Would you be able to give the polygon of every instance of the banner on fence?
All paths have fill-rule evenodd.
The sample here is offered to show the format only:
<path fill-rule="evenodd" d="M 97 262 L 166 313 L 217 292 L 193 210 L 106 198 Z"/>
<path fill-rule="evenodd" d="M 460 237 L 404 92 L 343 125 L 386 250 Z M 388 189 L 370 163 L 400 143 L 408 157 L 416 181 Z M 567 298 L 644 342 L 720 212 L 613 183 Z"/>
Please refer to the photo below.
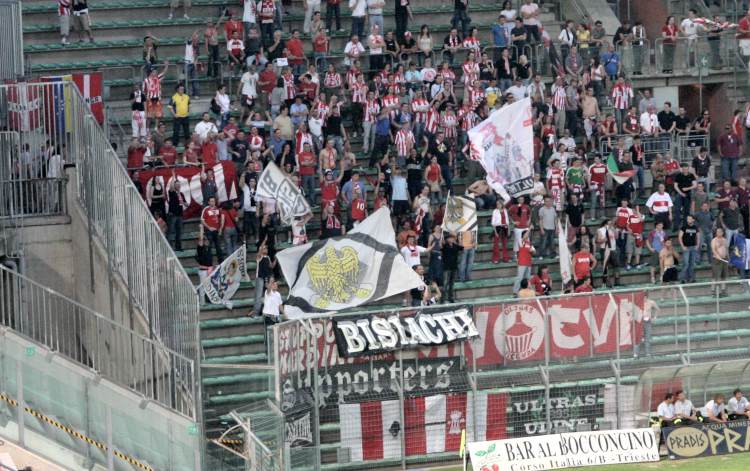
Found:
<path fill-rule="evenodd" d="M 37 79 L 26 82 L 5 81 L 9 86 L 7 90 L 7 98 L 8 126 L 10 130 L 26 132 L 32 131 L 40 127 L 42 111 L 42 100 L 40 88 L 37 84 Z"/>
<path fill-rule="evenodd" d="M 247 270 L 246 259 L 246 245 L 242 243 L 240 248 L 230 255 L 217 267 L 213 270 L 207 278 L 203 281 L 202 286 L 204 292 L 212 304 L 222 304 L 232 309 L 231 299 L 239 288 L 241 282 L 250 280 Z"/>
<path fill-rule="evenodd" d="M 448 393 L 418 397 L 409 397 L 404 400 L 403 414 L 398 400 L 374 401 L 339 405 L 341 431 L 341 447 L 347 449 L 353 462 L 372 460 L 397 459 L 401 457 L 401 441 L 404 440 L 406 456 L 425 455 L 433 453 L 459 452 L 462 430 L 466 430 L 471 441 L 475 428 L 480 439 L 498 439 L 505 436 L 504 421 L 497 420 L 498 416 L 504 415 L 507 402 L 506 394 L 479 394 L 474 402 L 470 393 Z"/>
<path fill-rule="evenodd" d="M 549 405 L 545 398 L 545 389 L 511 393 L 506 421 L 512 425 L 512 431 L 508 432 L 508 437 L 516 437 L 573 431 L 582 426 L 594 430 L 598 429 L 598 421 L 604 417 L 604 388 L 597 386 L 554 387 L 549 390 Z M 549 407 L 550 424 L 547 424 L 547 411 Z"/>
<path fill-rule="evenodd" d="M 62 136 L 72 128 L 73 120 L 72 89 L 65 84 L 73 81 L 73 75 L 62 75 L 60 76 L 52 76 L 42 77 L 41 80 L 46 83 L 43 88 L 45 101 L 44 108 L 44 121 L 47 132 L 58 137 Z"/>
<path fill-rule="evenodd" d="M 402 316 L 397 313 L 384 317 L 374 315 L 358 318 L 334 319 L 334 331 L 339 351 L 342 356 L 369 355 L 402 349 L 446 344 L 479 335 L 466 307 L 451 311 L 428 313 L 421 312 L 414 316 Z"/>
<path fill-rule="evenodd" d="M 582 432 L 547 435 L 503 440 L 469 443 L 468 447 L 473 468 L 482 470 L 509 469 L 543 470 L 624 463 L 634 463 L 659 461 L 658 441 L 650 427 L 642 429 Z"/>
<path fill-rule="evenodd" d="M 305 447 L 313 445 L 313 440 L 311 422 L 311 411 L 308 409 L 301 413 L 285 417 L 284 428 L 284 438 L 285 444 L 292 448 Z"/>
<path fill-rule="evenodd" d="M 643 293 L 628 293 L 624 294 L 600 294 L 545 300 L 540 303 L 536 301 L 521 302 L 475 307 L 473 319 L 480 336 L 467 344 L 467 362 L 471 364 L 471 356 L 475 355 L 478 366 L 498 366 L 508 361 L 540 360 L 544 358 L 544 345 L 545 335 L 549 336 L 550 354 L 553 358 L 575 357 L 593 354 L 615 352 L 618 348 L 629 348 L 640 339 L 640 327 L 633 319 L 640 319 L 643 306 Z"/>
<path fill-rule="evenodd" d="M 304 216 L 312 212 L 309 204 L 302 193 L 298 185 L 287 176 L 271 161 L 266 167 L 259 179 L 256 195 L 257 197 L 268 198 L 275 200 L 281 222 L 285 225 L 291 226 L 295 218 Z"/>
<path fill-rule="evenodd" d="M 80 92 L 85 102 L 89 107 L 93 115 L 99 124 L 104 124 L 103 82 L 103 72 L 92 72 L 90 73 L 76 73 L 72 75 L 72 79 Z"/>
<path fill-rule="evenodd" d="M 173 179 L 177 179 L 180 183 L 180 190 L 183 195 L 188 206 L 183 215 L 186 218 L 198 216 L 204 204 L 203 197 L 203 184 L 201 176 L 201 167 L 182 167 L 180 168 L 158 168 L 139 172 L 139 178 L 145 197 L 148 186 L 156 178 L 160 178 L 166 190 L 170 187 Z M 219 204 L 237 198 L 236 175 L 234 163 L 230 161 L 218 163 L 212 167 L 217 190 L 216 196 Z"/>
<path fill-rule="evenodd" d="M 480 162 L 486 171 L 486 181 L 505 200 L 521 195 L 531 193 L 533 189 L 533 164 L 534 160 L 533 141 L 533 121 L 530 98 L 525 98 L 493 112 L 489 117 L 469 131 L 471 158 Z"/>
<path fill-rule="evenodd" d="M 677 458 L 692 458 L 697 457 L 730 454 L 750 451 L 750 420 L 745 419 L 719 423 L 705 423 L 698 425 L 666 428 L 662 430 L 665 442 L 670 455 L 674 455 Z"/>

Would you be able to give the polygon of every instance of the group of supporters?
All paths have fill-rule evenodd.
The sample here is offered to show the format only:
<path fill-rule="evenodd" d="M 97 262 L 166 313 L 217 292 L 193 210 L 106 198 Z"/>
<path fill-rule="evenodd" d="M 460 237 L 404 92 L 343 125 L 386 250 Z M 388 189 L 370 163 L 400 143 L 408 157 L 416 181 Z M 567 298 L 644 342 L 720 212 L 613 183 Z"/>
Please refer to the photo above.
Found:
<path fill-rule="evenodd" d="M 692 402 L 686 398 L 685 392 L 681 390 L 666 394 L 663 401 L 658 406 L 657 415 L 662 428 L 677 426 L 685 426 L 703 422 L 712 423 L 725 423 L 729 421 L 750 418 L 750 404 L 740 389 L 735 389 L 727 402 L 724 394 L 716 394 L 701 408 L 695 408 Z"/>
<path fill-rule="evenodd" d="M 539 6 L 527 0 L 519 13 L 503 10 L 498 25 L 515 21 L 515 27 L 493 28 L 493 51 L 483 51 L 477 30 L 469 26 L 457 0 L 453 26 L 439 52 L 426 25 L 413 34 L 404 23 L 383 35 L 376 14 L 370 14 L 369 36 L 353 34 L 340 61 L 329 58 L 327 31 L 315 10 L 304 32 L 293 30 L 289 39 L 273 28 L 268 0 L 255 5 L 255 16 L 247 16 L 248 1 L 242 21 L 230 15 L 223 25 L 228 39 L 241 38 L 229 60 L 242 72 L 236 91 L 219 84 L 208 108 L 194 127 L 190 122 L 197 90 L 189 72 L 169 100 L 162 103 L 162 83 L 166 71 L 153 67 L 132 93 L 133 141 L 128 150 L 128 165 L 135 178 L 143 167 L 201 166 L 202 195 L 207 208 L 202 218 L 200 244 L 214 247 L 200 263 L 210 268 L 241 243 L 254 244 L 258 251 L 258 299 L 277 272 L 274 255 L 285 232 L 292 244 L 304 244 L 314 232 L 324 238 L 344 234 L 381 206 L 390 206 L 402 255 L 425 278 L 426 288 L 409 293 L 404 302 L 415 304 L 456 301 L 455 281 L 470 282 L 479 239 L 467 234 L 446 234 L 442 229 L 447 195 L 465 194 L 475 198 L 477 209 L 491 211 L 492 263 L 514 262 L 518 270 L 512 292 L 523 297 L 561 292 L 554 261 L 559 231 L 564 226 L 573 265 L 573 281 L 561 287 L 562 292 L 587 292 L 599 286 L 618 286 L 621 271 L 649 267 L 651 282 L 695 282 L 695 266 L 704 260 L 712 266 L 715 280 L 729 276 L 728 252 L 734 233 L 748 233 L 748 186 L 737 165 L 741 155 L 747 114 L 738 110 L 716 141 L 715 153 L 708 149 L 711 117 L 705 109 L 693 118 L 682 105 L 675 114 L 669 102 L 659 104 L 651 89 L 634 89 L 621 69 L 619 57 L 606 39 L 574 42 L 556 52 L 538 20 Z M 481 164 L 470 158 L 467 132 L 495 110 L 529 97 L 534 125 L 534 187 L 532 193 L 504 202 L 486 182 Z M 274 201 L 255 197 L 258 177 L 271 161 L 297 183 L 317 215 L 298 219 L 289 227 L 281 226 Z M 156 183 L 142 190 L 155 214 L 160 217 L 176 249 L 181 249 L 182 204 L 179 190 Z M 212 166 L 229 160 L 235 164 L 239 194 L 235 201 L 218 201 Z M 690 144 L 694 158 L 680 162 L 675 159 L 673 142 Z M 196 32 L 186 46 L 186 60 L 197 61 L 200 36 Z M 219 57 L 211 42 L 218 25 L 211 23 L 204 35 L 210 58 Z M 541 46 L 544 56 L 522 54 L 525 44 Z M 534 66 L 551 62 L 551 82 Z M 633 31 L 618 31 L 619 44 L 633 40 Z M 313 42 L 313 62 L 303 53 L 305 40 Z M 165 110 L 173 120 L 171 136 L 162 120 Z M 712 168 L 721 160 L 721 179 Z M 579 53 L 590 62 L 579 67 Z M 366 10 L 383 2 L 364 2 Z M 503 48 L 498 35 L 510 40 Z M 585 27 L 598 32 L 600 23 Z M 210 63 L 206 73 L 216 73 Z"/>

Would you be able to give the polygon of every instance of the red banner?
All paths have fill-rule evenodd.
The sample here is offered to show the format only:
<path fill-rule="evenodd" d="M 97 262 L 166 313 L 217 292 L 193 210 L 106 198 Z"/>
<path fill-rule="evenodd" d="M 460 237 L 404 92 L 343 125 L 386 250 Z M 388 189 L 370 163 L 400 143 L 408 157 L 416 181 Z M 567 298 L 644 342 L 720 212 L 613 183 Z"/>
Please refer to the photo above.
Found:
<path fill-rule="evenodd" d="M 203 184 L 200 173 L 200 167 L 181 167 L 179 168 L 159 168 L 140 172 L 139 177 L 144 193 L 145 199 L 148 187 L 155 177 L 161 179 L 164 188 L 169 188 L 174 177 L 180 182 L 180 190 L 189 206 L 182 216 L 187 218 L 199 215 L 204 204 L 203 197 Z M 222 162 L 211 167 L 217 187 L 217 198 L 219 203 L 238 198 L 237 185 L 234 162 Z"/>
<path fill-rule="evenodd" d="M 73 74 L 73 80 L 98 123 L 103 125 L 104 121 L 104 109 L 102 91 L 103 93 L 103 76 L 102 72 L 94 72 L 90 73 L 79 73 Z"/>
<path fill-rule="evenodd" d="M 11 130 L 20 131 L 32 131 L 40 127 L 41 121 L 42 103 L 40 91 L 37 80 L 31 80 L 27 82 L 20 82 L 6 81 L 10 86 L 7 90 L 8 112 L 8 125 Z"/>
<path fill-rule="evenodd" d="M 545 336 L 549 338 L 550 358 L 575 357 L 614 352 L 619 349 L 630 349 L 641 337 L 640 319 L 644 301 L 642 292 L 612 295 L 598 294 L 545 300 L 538 302 L 534 300 L 487 306 L 474 307 L 474 322 L 480 333 L 480 339 L 466 344 L 467 363 L 471 364 L 473 354 L 479 366 L 497 366 L 507 362 L 543 360 L 545 350 Z"/>

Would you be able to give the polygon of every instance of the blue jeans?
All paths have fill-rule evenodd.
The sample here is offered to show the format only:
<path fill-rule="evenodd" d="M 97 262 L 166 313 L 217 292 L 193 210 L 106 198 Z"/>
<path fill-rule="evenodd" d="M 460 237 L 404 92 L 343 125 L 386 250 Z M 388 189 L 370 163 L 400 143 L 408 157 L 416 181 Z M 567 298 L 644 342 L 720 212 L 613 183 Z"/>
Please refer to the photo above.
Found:
<path fill-rule="evenodd" d="M 461 254 L 461 257 L 459 267 L 459 280 L 463 282 L 471 280 L 471 272 L 473 265 L 475 253 L 474 247 L 469 249 L 464 249 Z"/>
<path fill-rule="evenodd" d="M 519 265 L 517 268 L 517 273 L 516 278 L 513 285 L 513 294 L 517 294 L 520 289 L 520 284 L 523 279 L 529 279 L 531 276 L 531 266 L 523 266 Z"/>
<path fill-rule="evenodd" d="M 541 248 L 540 255 L 544 257 L 551 257 L 554 253 L 554 246 L 555 230 L 544 229 L 543 231 Z"/>
<path fill-rule="evenodd" d="M 721 170 L 722 180 L 734 180 L 737 173 L 737 164 L 738 158 L 734 157 L 721 157 Z"/>
<path fill-rule="evenodd" d="M 458 28 L 458 24 L 461 23 L 461 30 L 462 37 L 466 37 L 468 32 L 471 21 L 466 10 L 455 9 L 451 22 L 451 26 L 454 28 Z"/>
<path fill-rule="evenodd" d="M 182 216 L 169 215 L 167 216 L 168 228 L 168 240 L 170 241 L 174 239 L 174 244 L 173 246 L 175 251 L 181 251 L 182 249 L 181 240 L 182 238 L 183 220 Z"/>
<path fill-rule="evenodd" d="M 640 348 L 640 344 L 643 343 L 645 350 L 645 356 L 651 356 L 651 347 L 652 327 L 651 320 L 642 322 L 643 336 L 641 342 L 639 343 L 634 343 L 634 356 L 637 357 L 639 356 Z"/>
<path fill-rule="evenodd" d="M 637 194 L 639 197 L 643 195 L 644 189 L 644 173 L 643 166 L 638 165 L 634 165 L 634 169 L 636 170 L 637 192 Z"/>
<path fill-rule="evenodd" d="M 232 227 L 233 228 L 225 228 L 223 235 L 226 249 L 229 256 L 237 250 L 239 238 L 238 237 L 238 233 L 236 228 Z"/>
<path fill-rule="evenodd" d="M 185 76 L 186 89 L 187 91 L 187 87 L 188 82 L 192 91 L 191 95 L 195 97 L 200 95 L 199 90 L 199 83 L 196 76 L 196 69 L 195 64 L 185 64 L 185 70 L 186 78 Z"/>
<path fill-rule="evenodd" d="M 365 17 L 358 17 L 352 16 L 352 20 L 351 35 L 357 35 L 361 40 L 364 36 L 365 30 Z"/>
<path fill-rule="evenodd" d="M 694 246 L 690 247 L 686 247 L 683 253 L 683 268 L 680 275 L 680 282 L 690 282 L 694 281 L 695 277 L 694 268 L 699 255 L 698 248 L 699 247 Z"/>
<path fill-rule="evenodd" d="M 302 177 L 303 189 L 308 200 L 311 205 L 316 205 L 316 199 L 315 190 L 318 185 L 318 179 L 316 175 L 303 175 Z"/>
<path fill-rule="evenodd" d="M 687 216 L 690 212 L 690 208 L 691 200 L 690 195 L 683 196 L 679 194 L 676 194 L 674 200 L 673 229 L 674 232 L 678 231 L 685 222 Z"/>
<path fill-rule="evenodd" d="M 440 165 L 441 169 L 442 176 L 444 180 L 445 184 L 447 190 L 452 190 L 452 170 L 450 166 L 448 165 Z"/>
<path fill-rule="evenodd" d="M 383 14 L 370 14 L 369 17 L 369 28 L 372 32 L 374 24 L 379 26 L 379 31 L 382 33 L 384 30 Z"/>

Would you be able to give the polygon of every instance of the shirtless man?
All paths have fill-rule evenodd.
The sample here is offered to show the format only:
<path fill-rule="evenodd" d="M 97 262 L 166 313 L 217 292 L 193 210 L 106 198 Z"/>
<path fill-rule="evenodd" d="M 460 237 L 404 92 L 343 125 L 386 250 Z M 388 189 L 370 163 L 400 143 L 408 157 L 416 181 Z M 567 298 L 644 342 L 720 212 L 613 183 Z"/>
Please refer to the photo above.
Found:
<path fill-rule="evenodd" d="M 715 235 L 711 242 L 711 250 L 713 258 L 712 263 L 712 273 L 714 281 L 719 280 L 723 281 L 726 280 L 728 271 L 728 242 L 724 235 L 724 229 L 718 226 L 715 231 Z M 720 292 L 718 295 L 723 297 L 727 295 L 726 291 L 726 287 L 724 283 L 722 283 Z M 716 291 L 719 292 L 719 285 L 716 285 Z"/>

